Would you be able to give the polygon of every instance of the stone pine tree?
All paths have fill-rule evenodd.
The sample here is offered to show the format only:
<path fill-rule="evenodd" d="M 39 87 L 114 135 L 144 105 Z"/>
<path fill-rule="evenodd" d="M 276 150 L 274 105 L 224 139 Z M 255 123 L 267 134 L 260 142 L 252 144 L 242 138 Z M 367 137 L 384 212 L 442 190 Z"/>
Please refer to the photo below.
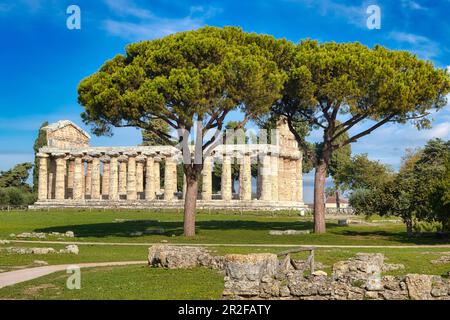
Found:
<path fill-rule="evenodd" d="M 159 39 L 127 45 L 125 55 L 120 54 L 105 63 L 98 72 L 81 81 L 78 88 L 78 101 L 86 109 L 82 116 L 85 123 L 92 124 L 94 134 L 111 134 L 111 127 L 136 127 L 156 133 L 168 141 L 172 141 L 170 135 L 159 130 L 154 120 L 159 119 L 164 121 L 173 129 L 191 132 L 195 127 L 195 153 L 204 157 L 220 140 L 220 134 L 204 137 L 208 130 L 216 130 L 222 132 L 226 116 L 233 110 L 240 110 L 244 116 L 240 126 L 262 113 L 267 112 L 274 101 L 280 98 L 280 93 L 286 77 L 274 61 L 275 56 L 283 56 L 289 47 L 294 47 L 291 43 L 268 36 L 246 33 L 239 28 L 229 27 L 224 28 L 207 27 L 192 31 L 179 33 Z M 184 161 L 183 169 L 186 176 L 187 186 L 184 209 L 184 236 L 195 236 L 195 213 L 199 179 L 203 166 L 203 161 L 191 156 L 189 161 Z M 182 133 L 178 138 L 178 143 L 185 146 L 189 143 Z"/>
<path fill-rule="evenodd" d="M 47 138 L 46 131 L 41 129 L 43 128 L 47 126 L 48 126 L 48 122 L 46 120 L 40 127 L 37 138 L 36 139 L 33 147 L 34 149 L 35 157 L 33 169 L 33 192 L 37 193 L 38 184 L 39 164 L 39 160 L 36 156 L 39 151 L 39 149 L 47 144 Z"/>
<path fill-rule="evenodd" d="M 274 112 L 287 117 L 290 129 L 295 136 L 301 147 L 305 147 L 304 138 L 295 131 L 294 123 L 298 121 L 310 124 L 313 128 L 323 130 L 323 137 L 315 164 L 314 211 L 315 233 L 326 233 L 324 192 L 326 178 L 333 152 L 368 135 L 378 128 L 390 122 L 403 123 L 411 120 L 419 129 L 430 127 L 429 113 L 433 110 L 440 110 L 446 103 L 445 95 L 450 91 L 450 76 L 445 70 L 435 68 L 432 63 L 423 61 L 408 52 L 389 50 L 378 45 L 372 49 L 357 43 L 320 43 L 307 39 L 298 45 L 295 59 L 289 70 L 288 80 L 284 87 L 283 96 L 273 107 Z M 351 130 L 349 138 L 338 142 L 338 138 Z M 359 126 L 363 121 L 367 121 L 364 126 Z"/>
<path fill-rule="evenodd" d="M 169 141 L 160 135 L 150 130 L 142 130 L 142 146 L 150 146 L 167 145 L 169 142 L 171 146 L 175 144 L 175 142 L 173 141 Z M 163 120 L 159 119 L 155 119 L 154 122 L 154 126 L 156 130 L 164 133 L 164 135 L 169 136 L 170 134 L 170 126 Z"/>

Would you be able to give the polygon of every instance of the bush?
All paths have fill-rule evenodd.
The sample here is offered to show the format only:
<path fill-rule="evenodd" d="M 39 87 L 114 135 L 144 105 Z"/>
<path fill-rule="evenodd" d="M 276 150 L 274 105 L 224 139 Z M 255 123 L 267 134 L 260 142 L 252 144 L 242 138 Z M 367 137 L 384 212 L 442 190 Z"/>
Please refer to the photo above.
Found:
<path fill-rule="evenodd" d="M 376 207 L 375 192 L 371 190 L 367 189 L 357 189 L 350 194 L 349 198 L 349 202 L 350 206 L 354 209 L 355 214 L 361 215 L 365 215 L 369 216 L 377 213 L 375 209 Z"/>
<path fill-rule="evenodd" d="M 36 200 L 36 196 L 35 194 L 19 188 L 13 187 L 7 188 L 0 188 L 0 205 L 19 206 L 28 205 L 33 204 Z"/>
<path fill-rule="evenodd" d="M 7 190 L 4 188 L 0 188 L 0 205 L 9 205 L 9 196 Z"/>
<path fill-rule="evenodd" d="M 423 221 L 415 220 L 413 226 L 413 231 L 416 233 L 433 232 L 437 232 L 442 231 L 442 224 L 441 222 L 431 221 Z"/>
<path fill-rule="evenodd" d="M 7 192 L 9 197 L 9 205 L 17 206 L 26 204 L 25 203 L 25 196 L 24 194 L 25 192 L 17 188 L 11 187 L 12 188 L 7 188 Z"/>

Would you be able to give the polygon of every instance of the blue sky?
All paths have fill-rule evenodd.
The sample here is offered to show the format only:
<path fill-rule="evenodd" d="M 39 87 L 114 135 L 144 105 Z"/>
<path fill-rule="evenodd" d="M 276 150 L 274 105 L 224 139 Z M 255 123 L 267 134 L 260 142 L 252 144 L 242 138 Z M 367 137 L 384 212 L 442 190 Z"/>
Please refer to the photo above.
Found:
<path fill-rule="evenodd" d="M 79 114 L 83 111 L 77 103 L 77 85 L 81 79 L 96 71 L 104 61 L 123 51 L 126 44 L 136 41 L 161 37 L 174 32 L 195 29 L 205 25 L 222 26 L 229 25 L 240 26 L 246 31 L 271 34 L 277 37 L 284 37 L 295 42 L 305 38 L 311 38 L 323 41 L 350 42 L 358 41 L 369 46 L 380 44 L 392 49 L 410 50 L 421 58 L 432 60 L 437 67 L 445 68 L 450 65 L 450 0 L 347 1 L 331 0 L 231 1 L 199 1 L 177 0 L 168 1 L 76 0 L 28 0 L 0 1 L 0 35 L 2 42 L 0 54 L 0 170 L 8 169 L 16 163 L 33 160 L 32 147 L 38 127 L 44 120 L 53 121 L 67 118 L 81 125 Z M 384 127 L 353 145 L 353 153 L 368 153 L 370 158 L 380 160 L 397 168 L 406 148 L 417 148 L 434 136 L 450 140 L 450 106 L 436 114 L 433 129 L 419 132 L 409 125 L 391 125 Z M 135 145 L 140 143 L 140 132 L 133 129 L 117 129 L 113 138 L 93 137 L 91 145 Z M 369 30 L 366 26 L 366 8 L 374 3 L 381 8 L 382 22 L 381 30 Z M 81 30 L 69 30 L 66 26 L 66 9 L 71 3 L 81 7 Z M 305 180 L 305 199 L 311 201 L 312 175 L 306 175 Z M 321 133 L 312 133 L 311 140 L 317 139 Z M 362 124 L 357 130 L 368 124 Z"/>

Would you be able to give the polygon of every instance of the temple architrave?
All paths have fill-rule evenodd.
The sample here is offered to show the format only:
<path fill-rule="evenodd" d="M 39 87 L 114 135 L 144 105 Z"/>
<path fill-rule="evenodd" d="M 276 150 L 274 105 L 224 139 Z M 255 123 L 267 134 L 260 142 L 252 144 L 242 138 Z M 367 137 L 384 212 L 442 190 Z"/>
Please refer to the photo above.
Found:
<path fill-rule="evenodd" d="M 184 190 L 177 190 L 177 170 L 181 170 L 182 156 L 181 150 L 172 146 L 97 147 L 89 146 L 90 136 L 85 131 L 71 121 L 62 120 L 43 128 L 47 134 L 47 145 L 39 150 L 39 175 L 38 200 L 31 208 L 52 208 L 56 207 L 79 208 L 182 208 L 184 204 Z M 303 210 L 302 155 L 295 139 L 282 119 L 278 125 L 277 135 L 273 144 L 225 144 L 216 146 L 209 156 L 205 157 L 197 205 L 198 209 L 269 210 Z M 215 194 L 212 191 L 212 171 L 215 163 L 222 163 L 221 190 Z M 239 181 L 232 182 L 232 164 L 239 164 Z M 252 179 L 251 169 L 257 164 L 259 174 Z"/>

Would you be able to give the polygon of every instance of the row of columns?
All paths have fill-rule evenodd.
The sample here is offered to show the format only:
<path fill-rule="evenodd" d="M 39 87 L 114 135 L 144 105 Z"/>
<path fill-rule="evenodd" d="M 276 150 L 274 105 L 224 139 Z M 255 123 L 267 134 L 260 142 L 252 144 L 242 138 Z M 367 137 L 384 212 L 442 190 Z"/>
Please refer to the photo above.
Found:
<path fill-rule="evenodd" d="M 160 166 L 161 158 L 153 155 L 138 155 L 135 151 L 122 154 L 111 152 L 106 155 L 75 153 L 68 156 L 63 153 L 53 153 L 50 158 L 48 154 L 39 154 L 39 177 L 38 196 L 39 200 L 51 199 L 62 200 L 69 198 L 76 200 L 81 200 L 87 197 L 96 200 L 106 199 L 117 201 L 122 199 L 135 200 L 143 198 L 148 201 L 154 200 L 160 188 Z M 295 165 L 292 172 L 288 172 L 289 186 L 287 187 L 292 196 L 287 199 L 279 196 L 279 169 L 282 162 L 277 155 L 266 154 L 259 157 L 257 198 L 261 200 L 268 201 L 288 200 L 293 201 L 302 201 L 301 170 L 301 160 L 292 160 Z M 248 201 L 252 199 L 252 193 L 251 154 L 244 154 L 239 164 L 239 200 Z M 175 158 L 168 155 L 165 159 L 164 184 L 164 200 L 173 200 L 177 189 L 177 163 Z M 224 201 L 232 200 L 232 157 L 224 154 L 222 161 L 221 194 Z M 205 157 L 202 175 L 202 188 L 201 199 L 206 200 L 212 200 L 212 169 L 213 161 L 212 157 Z M 101 174 L 101 162 L 104 166 Z M 184 193 L 186 188 L 184 179 Z"/>
<path fill-rule="evenodd" d="M 138 194 L 144 194 L 146 200 L 153 200 L 156 196 L 156 192 L 160 190 L 160 163 L 161 159 L 150 156 L 137 155 L 136 153 L 129 153 L 121 155 L 117 153 L 111 153 L 106 156 L 75 154 L 68 155 L 55 153 L 51 155 L 45 154 L 38 154 L 39 160 L 39 171 L 38 194 L 39 200 L 52 199 L 62 200 L 69 198 L 76 200 L 85 199 L 87 195 L 92 199 L 102 199 L 119 200 L 124 196 L 128 200 L 138 200 Z M 176 161 L 172 158 L 167 156 L 166 161 L 164 200 L 172 200 L 176 191 Z M 101 174 L 101 162 L 103 166 L 103 174 Z"/>

